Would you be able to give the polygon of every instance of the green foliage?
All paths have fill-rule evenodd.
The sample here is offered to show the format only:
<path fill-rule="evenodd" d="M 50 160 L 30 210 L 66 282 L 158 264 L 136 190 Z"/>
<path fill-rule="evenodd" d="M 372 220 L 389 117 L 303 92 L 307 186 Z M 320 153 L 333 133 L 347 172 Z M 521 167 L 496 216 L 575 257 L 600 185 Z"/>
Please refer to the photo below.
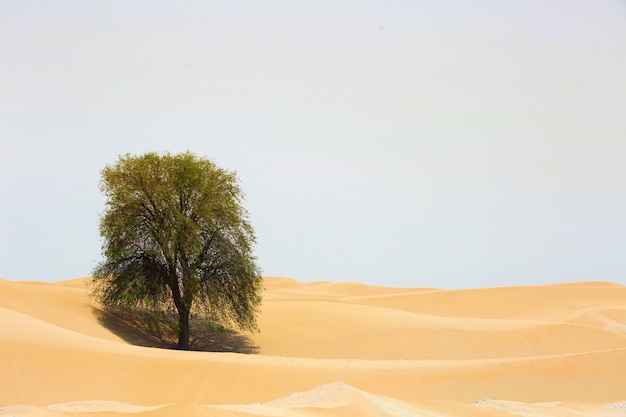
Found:
<path fill-rule="evenodd" d="M 242 206 L 243 195 L 236 174 L 218 167 L 211 161 L 188 152 L 178 155 L 149 153 L 140 156 L 124 155 L 115 164 L 106 166 L 102 171 L 101 190 L 107 198 L 105 211 L 100 222 L 100 233 L 104 240 L 103 253 L 105 260 L 94 269 L 94 294 L 106 308 L 122 308 L 159 311 L 177 311 L 179 316 L 179 347 L 187 349 L 189 342 L 189 314 L 200 315 L 227 327 L 235 326 L 243 330 L 257 330 L 256 315 L 261 302 L 262 280 L 252 252 L 255 241 L 254 232 L 248 220 L 248 214 Z"/>

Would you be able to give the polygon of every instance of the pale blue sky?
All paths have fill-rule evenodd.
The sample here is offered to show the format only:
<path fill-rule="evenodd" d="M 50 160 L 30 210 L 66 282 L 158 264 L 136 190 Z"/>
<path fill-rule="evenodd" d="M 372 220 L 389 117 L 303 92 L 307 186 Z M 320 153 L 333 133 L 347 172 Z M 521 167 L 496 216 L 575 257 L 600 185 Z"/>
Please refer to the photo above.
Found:
<path fill-rule="evenodd" d="M 98 189 L 99 171 L 123 153 L 190 150 L 238 173 L 258 240 L 256 253 L 264 273 L 303 280 L 358 281 L 382 285 L 456 288 L 588 280 L 626 281 L 626 3 L 620 0 L 404 1 L 81 1 L 0 1 L 0 278 L 52 281 L 88 275 L 101 257 L 98 218 L 105 205 Z"/>

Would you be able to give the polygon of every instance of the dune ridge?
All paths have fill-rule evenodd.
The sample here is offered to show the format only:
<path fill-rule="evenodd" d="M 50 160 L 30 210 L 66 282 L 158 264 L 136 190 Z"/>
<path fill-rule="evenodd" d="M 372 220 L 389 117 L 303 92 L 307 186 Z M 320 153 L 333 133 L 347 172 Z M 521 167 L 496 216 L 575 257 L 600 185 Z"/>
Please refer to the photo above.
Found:
<path fill-rule="evenodd" d="M 259 348 L 259 354 L 186 352 L 133 345 L 98 317 L 98 307 L 88 297 L 87 278 L 52 283 L 0 281 L 0 415 L 71 416 L 169 415 L 206 416 L 265 415 L 327 416 L 460 415 L 472 416 L 525 415 L 626 416 L 626 385 L 621 382 L 626 368 L 626 288 L 613 283 L 591 282 L 538 286 L 457 290 L 376 287 L 355 283 L 302 283 L 291 279 L 267 277 L 260 333 L 243 335 Z"/>

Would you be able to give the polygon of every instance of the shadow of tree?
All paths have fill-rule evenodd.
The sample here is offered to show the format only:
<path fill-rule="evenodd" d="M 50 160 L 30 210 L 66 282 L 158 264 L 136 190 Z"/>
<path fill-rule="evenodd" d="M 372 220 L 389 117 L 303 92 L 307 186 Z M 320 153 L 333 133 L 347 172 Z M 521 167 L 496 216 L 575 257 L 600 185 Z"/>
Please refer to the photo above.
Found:
<path fill-rule="evenodd" d="M 121 311 L 112 311 L 93 308 L 93 312 L 100 324 L 130 344 L 140 346 L 173 349 L 177 349 L 177 333 L 175 327 L 166 320 L 160 321 L 140 313 Z M 234 330 L 211 326 L 204 321 L 193 319 L 190 323 L 191 329 L 190 350 L 196 351 L 219 352 L 229 352 L 251 354 L 259 353 L 259 347 L 255 345 L 250 337 Z"/>

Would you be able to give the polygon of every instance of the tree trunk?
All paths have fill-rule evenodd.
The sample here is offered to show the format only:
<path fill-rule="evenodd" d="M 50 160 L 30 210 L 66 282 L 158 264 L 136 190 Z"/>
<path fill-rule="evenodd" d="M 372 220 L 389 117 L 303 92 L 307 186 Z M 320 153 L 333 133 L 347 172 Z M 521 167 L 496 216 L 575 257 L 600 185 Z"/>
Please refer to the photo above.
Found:
<path fill-rule="evenodd" d="M 177 348 L 183 350 L 189 350 L 189 343 L 190 333 L 189 318 L 190 314 L 190 310 L 184 307 L 179 310 L 179 335 Z"/>

